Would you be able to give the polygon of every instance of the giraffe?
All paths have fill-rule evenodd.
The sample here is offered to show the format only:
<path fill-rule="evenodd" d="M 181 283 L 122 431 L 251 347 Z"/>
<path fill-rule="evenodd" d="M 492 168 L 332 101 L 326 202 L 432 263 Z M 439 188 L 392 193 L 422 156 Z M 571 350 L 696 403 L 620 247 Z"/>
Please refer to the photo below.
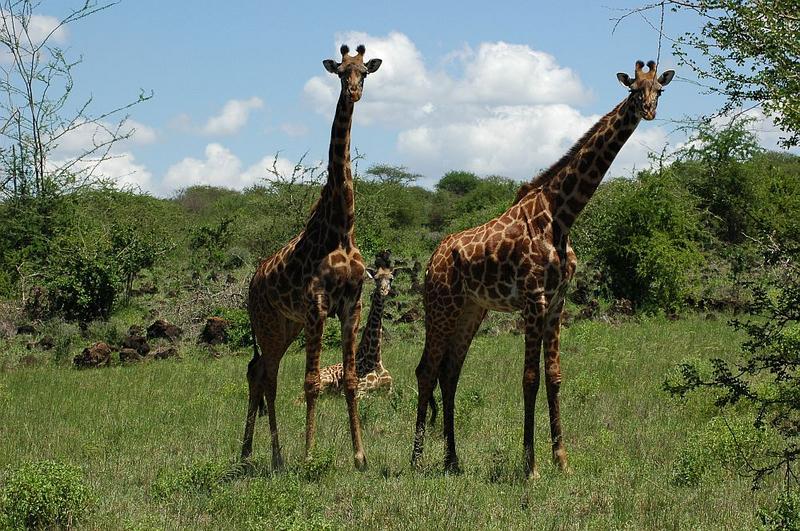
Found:
<path fill-rule="evenodd" d="M 426 270 L 424 295 L 426 335 L 423 354 L 416 371 L 419 393 L 412 463 L 417 464 L 423 452 L 426 409 L 437 381 L 441 387 L 444 413 L 445 469 L 453 473 L 460 470 L 454 435 L 454 399 L 459 376 L 472 339 L 488 310 L 508 312 L 521 310 L 525 323 L 525 350 L 522 383 L 524 411 L 523 442 L 526 475 L 530 480 L 539 477 L 534 452 L 534 407 L 540 379 L 540 358 L 543 349 L 553 460 L 564 471 L 569 471 L 563 439 L 559 407 L 561 376 L 559 352 L 560 323 L 566 286 L 576 270 L 576 258 L 569 241 L 570 228 L 595 191 L 616 155 L 642 119 L 653 120 L 663 87 L 672 80 L 675 71 L 669 70 L 656 78 L 656 62 L 650 61 L 645 72 L 643 61 L 636 61 L 634 78 L 624 73 L 617 74 L 618 79 L 631 93 L 610 112 L 604 116 L 554 165 L 520 188 L 513 205 L 500 216 L 482 225 L 446 237 L 433 254 Z"/>
<path fill-rule="evenodd" d="M 371 296 L 371 306 L 356 355 L 356 372 L 358 379 L 357 396 L 361 397 L 372 391 L 382 389 L 390 390 L 392 385 L 392 378 L 388 370 L 384 367 L 381 357 L 383 312 L 386 299 L 395 295 L 392 285 L 395 270 L 388 260 L 388 253 L 385 251 L 377 256 L 374 270 L 368 267 L 367 274 L 376 284 Z M 326 390 L 340 392 L 343 375 L 343 365 L 339 363 L 324 368 L 320 370 L 321 391 Z"/>
<path fill-rule="evenodd" d="M 380 58 L 364 62 L 365 47 L 359 44 L 356 56 L 350 56 L 348 46 L 342 45 L 342 61 L 323 60 L 325 70 L 340 77 L 341 89 L 331 131 L 327 180 L 302 232 L 272 256 L 260 262 L 250 282 L 248 308 L 254 339 L 254 356 L 248 365 L 249 401 L 241 454 L 243 461 L 251 456 L 256 411 L 264 412 L 264 400 L 269 417 L 273 469 L 282 468 L 283 464 L 276 421 L 275 404 L 279 363 L 289 345 L 303 328 L 306 339 L 306 364 L 304 391 L 307 405 L 305 451 L 306 458 L 310 457 L 315 435 L 316 405 L 319 389 L 319 359 L 324 321 L 329 316 L 338 316 L 341 322 L 345 392 L 356 469 L 365 470 L 366 464 L 356 397 L 355 344 L 361 309 L 360 297 L 365 269 L 363 259 L 354 241 L 354 195 L 350 159 L 350 135 L 354 105 L 361 97 L 365 78 L 381 66 Z"/>

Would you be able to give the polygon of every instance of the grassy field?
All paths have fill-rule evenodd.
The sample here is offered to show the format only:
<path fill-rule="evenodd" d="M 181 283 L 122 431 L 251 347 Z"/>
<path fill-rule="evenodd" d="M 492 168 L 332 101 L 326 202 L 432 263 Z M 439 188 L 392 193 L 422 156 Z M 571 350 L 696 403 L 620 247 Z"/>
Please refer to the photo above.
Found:
<path fill-rule="evenodd" d="M 9 363 L 0 375 L 0 469 L 28 460 L 57 459 L 81 466 L 95 495 L 94 512 L 84 526 L 98 529 L 261 528 L 487 528 L 754 528 L 758 506 L 768 505 L 780 488 L 774 482 L 753 493 L 749 481 L 732 472 L 730 450 L 718 442 L 727 438 L 708 396 L 696 396 L 682 402 L 660 390 L 665 377 L 678 362 L 687 358 L 731 357 L 737 350 L 737 337 L 722 320 L 692 316 L 679 320 L 645 319 L 616 324 L 581 321 L 563 331 L 562 417 L 573 475 L 564 476 L 550 465 L 545 391 L 539 390 L 536 443 L 542 479 L 528 483 L 522 472 L 522 337 L 509 334 L 478 336 L 467 359 L 457 395 L 456 430 L 463 475 L 443 475 L 441 421 L 427 439 L 424 469 L 414 472 L 409 463 L 416 399 L 414 369 L 421 353 L 420 339 L 405 340 L 399 330 L 387 335 L 384 358 L 397 386 L 391 395 L 366 398 L 360 404 L 370 470 L 363 474 L 353 471 L 344 400 L 332 396 L 320 403 L 316 457 L 309 465 L 302 462 L 304 406 L 301 402 L 303 355 L 293 346 L 281 366 L 278 413 L 288 471 L 274 476 L 269 471 L 269 444 L 266 418 L 256 424 L 255 467 L 244 472 L 235 466 L 244 420 L 248 355 L 214 357 L 186 344 L 183 359 L 83 371 L 47 363 L 29 368 Z M 327 349 L 324 359 L 333 363 L 338 353 Z"/>

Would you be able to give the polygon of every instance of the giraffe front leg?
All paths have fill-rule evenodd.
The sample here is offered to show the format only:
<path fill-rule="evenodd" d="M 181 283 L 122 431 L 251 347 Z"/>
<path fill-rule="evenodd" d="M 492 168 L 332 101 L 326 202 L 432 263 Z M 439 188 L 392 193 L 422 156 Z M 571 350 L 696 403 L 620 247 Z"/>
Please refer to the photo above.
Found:
<path fill-rule="evenodd" d="M 560 414 L 560 401 L 559 397 L 561 381 L 560 358 L 560 331 L 561 311 L 563 307 L 563 298 L 561 298 L 554 307 L 546 326 L 544 339 L 545 355 L 546 388 L 548 401 L 553 461 L 562 471 L 569 473 L 570 469 L 567 463 L 567 455 L 564 445 Z"/>
<path fill-rule="evenodd" d="M 361 306 L 360 298 L 356 297 L 354 302 L 341 316 L 341 329 L 343 352 L 344 390 L 347 404 L 354 457 L 354 463 L 357 470 L 364 471 L 367 466 L 367 461 L 362 440 L 360 418 L 358 408 L 358 399 L 356 395 L 358 388 L 358 380 L 356 370 L 355 354 L 356 350 L 356 337 L 360 320 Z"/>
<path fill-rule="evenodd" d="M 306 354 L 306 367 L 304 383 L 304 390 L 307 408 L 306 427 L 305 459 L 310 459 L 314 445 L 316 417 L 316 404 L 320 391 L 319 361 L 323 331 L 326 313 L 318 308 L 314 308 L 307 317 L 305 326 Z"/>
<path fill-rule="evenodd" d="M 523 391 L 524 415 L 523 443 L 525 462 L 525 472 L 528 478 L 532 480 L 540 478 L 535 457 L 535 404 L 540 381 L 540 360 L 542 344 L 542 335 L 544 307 L 543 303 L 536 303 L 526 309 L 525 319 L 526 323 L 525 354 L 522 385 Z"/>

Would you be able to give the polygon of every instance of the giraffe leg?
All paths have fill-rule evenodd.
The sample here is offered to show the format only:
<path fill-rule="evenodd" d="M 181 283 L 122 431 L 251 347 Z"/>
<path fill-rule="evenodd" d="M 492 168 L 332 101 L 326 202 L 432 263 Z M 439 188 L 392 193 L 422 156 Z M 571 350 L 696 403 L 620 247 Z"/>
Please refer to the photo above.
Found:
<path fill-rule="evenodd" d="M 534 438 L 535 424 L 535 404 L 540 381 L 540 360 L 542 344 L 542 332 L 544 316 L 544 301 L 538 301 L 530 304 L 525 310 L 526 331 L 525 342 L 525 355 L 522 385 L 523 391 L 524 415 L 523 443 L 525 462 L 525 473 L 529 479 L 536 479 L 540 477 L 536 463 Z"/>
<path fill-rule="evenodd" d="M 277 376 L 280 360 L 291 342 L 297 335 L 300 326 L 289 321 L 279 314 L 270 314 L 266 316 L 252 317 L 253 323 L 254 340 L 260 348 L 260 353 L 254 348 L 254 356 L 248 365 L 247 375 L 249 391 L 249 402 L 241 455 L 243 460 L 249 458 L 252 453 L 252 447 L 256 414 L 266 406 L 268 412 L 272 447 L 272 460 L 273 468 L 280 468 L 282 463 L 275 412 L 275 400 L 277 388 Z"/>
<path fill-rule="evenodd" d="M 263 382 L 264 380 L 263 376 L 264 372 L 261 357 L 255 357 L 248 363 L 247 377 L 249 390 L 248 409 L 247 413 L 241 453 L 241 458 L 243 461 L 249 458 L 252 454 L 252 450 L 254 431 L 257 413 L 264 398 L 265 391 Z"/>
<path fill-rule="evenodd" d="M 444 348 L 444 343 L 436 331 L 426 331 L 426 341 L 422 357 L 415 371 L 418 385 L 418 396 L 417 415 L 412 456 L 412 466 L 417 467 L 423 453 L 427 410 L 428 405 L 433 399 L 433 391 L 437 381 Z"/>
<path fill-rule="evenodd" d="M 355 356 L 357 342 L 356 337 L 360 320 L 361 306 L 360 298 L 356 297 L 352 305 L 341 316 L 341 330 L 343 350 L 344 388 L 350 424 L 350 428 L 354 457 L 354 462 L 356 469 L 362 471 L 366 469 L 367 463 L 365 452 L 363 446 L 357 396 L 358 384 Z"/>
<path fill-rule="evenodd" d="M 567 454 L 564 446 L 560 414 L 560 403 L 559 396 L 561 380 L 560 359 L 560 330 L 561 312 L 564 302 L 562 297 L 558 301 L 554 301 L 544 333 L 545 361 L 546 387 L 548 402 L 552 447 L 553 461 L 562 471 L 569 472 L 567 461 Z"/>
<path fill-rule="evenodd" d="M 306 368 L 304 382 L 304 392 L 307 406 L 306 425 L 305 458 L 310 459 L 314 444 L 316 425 L 316 404 L 320 391 L 319 363 L 324 323 L 327 315 L 326 311 L 315 304 L 309 304 L 309 309 L 305 325 Z"/>
<path fill-rule="evenodd" d="M 445 471 L 458 474 L 461 470 L 456 450 L 454 430 L 454 399 L 458 381 L 463 364 L 464 358 L 458 359 L 451 353 L 446 359 L 441 371 L 440 384 L 442 393 L 443 411 L 443 429 L 445 440 L 445 457 L 444 461 Z"/>
<path fill-rule="evenodd" d="M 431 411 L 429 422 L 430 426 L 435 426 L 435 422 L 438 415 L 438 407 L 435 398 L 432 392 L 429 404 Z M 434 384 L 433 389 L 434 391 L 437 384 Z"/>
<path fill-rule="evenodd" d="M 476 306 L 470 306 L 463 308 L 454 333 L 450 340 L 450 346 L 443 361 L 439 381 L 442 393 L 443 409 L 443 430 L 446 441 L 445 454 L 445 471 L 456 473 L 461 472 L 456 450 L 454 430 L 454 399 L 462 368 L 470 345 L 475 334 L 486 314 L 486 310 Z"/>

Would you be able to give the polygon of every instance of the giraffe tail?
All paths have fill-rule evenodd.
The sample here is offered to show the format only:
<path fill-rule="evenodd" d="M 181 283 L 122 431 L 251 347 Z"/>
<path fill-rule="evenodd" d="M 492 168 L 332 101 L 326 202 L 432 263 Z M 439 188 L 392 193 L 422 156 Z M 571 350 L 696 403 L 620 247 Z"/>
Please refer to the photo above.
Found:
<path fill-rule="evenodd" d="M 254 365 L 260 358 L 260 354 L 258 344 L 251 317 L 250 321 L 251 333 L 253 344 L 253 357 L 249 364 L 250 366 Z M 258 409 L 260 418 L 266 414 L 266 404 L 265 397 L 262 395 L 259 402 Z"/>

